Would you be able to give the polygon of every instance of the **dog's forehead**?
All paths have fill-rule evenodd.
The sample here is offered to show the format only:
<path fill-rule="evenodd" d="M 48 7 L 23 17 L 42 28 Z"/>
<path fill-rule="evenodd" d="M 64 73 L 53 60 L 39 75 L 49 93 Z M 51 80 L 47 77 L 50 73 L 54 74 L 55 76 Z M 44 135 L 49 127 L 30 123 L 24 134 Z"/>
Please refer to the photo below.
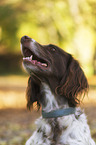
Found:
<path fill-rule="evenodd" d="M 46 44 L 48 45 L 43 45 L 43 47 L 55 47 L 59 48 L 59 47 L 53 44 Z"/>
<path fill-rule="evenodd" d="M 53 48 L 55 48 L 53 49 L 63 52 L 65 51 L 58 46 L 53 44 L 49 44 L 47 45 L 42 45 L 46 48 L 50 48 L 48 49 Z"/>
<path fill-rule="evenodd" d="M 53 53 L 55 54 L 59 54 L 57 55 L 61 57 L 62 56 L 69 57 L 71 55 L 69 53 L 64 50 L 64 49 L 59 47 L 59 46 L 53 44 L 49 44 L 47 45 L 43 45 L 43 47 L 47 48 L 45 49 L 49 48 L 50 51 L 50 47 L 51 48 L 55 49 L 57 53 Z"/>
<path fill-rule="evenodd" d="M 53 44 L 49 44 L 48 47 L 52 47 L 60 49 L 59 47 Z"/>

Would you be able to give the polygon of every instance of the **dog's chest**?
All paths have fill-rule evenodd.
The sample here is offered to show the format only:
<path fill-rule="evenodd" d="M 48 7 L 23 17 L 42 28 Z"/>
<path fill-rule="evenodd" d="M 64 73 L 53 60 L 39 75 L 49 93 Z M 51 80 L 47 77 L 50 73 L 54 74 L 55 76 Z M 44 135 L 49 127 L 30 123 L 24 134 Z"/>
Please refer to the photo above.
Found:
<path fill-rule="evenodd" d="M 92 139 L 90 133 L 89 126 L 87 125 L 86 118 L 85 114 L 82 114 L 81 117 L 79 117 L 78 121 L 74 116 L 70 115 L 68 116 L 55 119 L 44 119 L 41 117 L 36 121 L 37 129 L 29 139 L 26 144 L 27 145 L 67 145 L 65 144 L 72 145 L 76 145 L 74 144 L 83 145 L 95 145 L 95 144 Z"/>
<path fill-rule="evenodd" d="M 34 142 L 33 144 L 33 142 L 30 144 L 35 145 L 35 144 L 39 145 L 41 141 L 41 144 L 44 145 L 65 145 L 61 143 L 62 138 L 62 136 L 64 140 L 63 132 L 67 131 L 68 133 L 67 129 L 68 131 L 68 124 L 70 124 L 71 122 L 69 123 L 69 120 L 72 121 L 70 118 L 70 117 L 56 119 L 43 119 L 42 117 L 40 118 L 36 121 L 37 129 L 34 133 L 31 138 L 31 142 L 32 141 L 34 137 L 38 142 Z"/>

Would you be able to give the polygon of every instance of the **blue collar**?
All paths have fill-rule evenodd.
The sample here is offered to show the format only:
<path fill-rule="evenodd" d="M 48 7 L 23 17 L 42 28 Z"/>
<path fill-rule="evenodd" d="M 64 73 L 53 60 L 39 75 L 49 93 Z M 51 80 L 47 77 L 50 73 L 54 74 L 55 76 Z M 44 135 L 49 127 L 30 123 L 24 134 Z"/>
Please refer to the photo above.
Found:
<path fill-rule="evenodd" d="M 72 107 L 70 107 L 68 108 L 55 110 L 48 112 L 46 112 L 42 111 L 42 114 L 43 118 L 54 118 L 66 116 L 71 114 L 75 114 L 75 111 L 76 109 Z"/>

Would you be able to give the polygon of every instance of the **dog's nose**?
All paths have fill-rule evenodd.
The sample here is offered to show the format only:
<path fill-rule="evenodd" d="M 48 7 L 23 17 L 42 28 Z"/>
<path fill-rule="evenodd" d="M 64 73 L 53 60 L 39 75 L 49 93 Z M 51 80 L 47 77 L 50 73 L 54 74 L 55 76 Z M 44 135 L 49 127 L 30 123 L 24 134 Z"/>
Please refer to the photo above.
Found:
<path fill-rule="evenodd" d="M 25 41 L 26 42 L 31 41 L 31 38 L 28 36 L 26 35 L 22 37 L 21 40 L 22 45 Z"/>

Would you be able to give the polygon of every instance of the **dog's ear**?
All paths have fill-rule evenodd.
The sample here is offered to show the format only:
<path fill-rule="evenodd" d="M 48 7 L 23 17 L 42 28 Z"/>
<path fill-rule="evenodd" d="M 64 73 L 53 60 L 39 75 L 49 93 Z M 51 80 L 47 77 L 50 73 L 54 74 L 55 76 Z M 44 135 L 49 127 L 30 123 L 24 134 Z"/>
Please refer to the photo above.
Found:
<path fill-rule="evenodd" d="M 35 77 L 29 77 L 28 84 L 26 92 L 27 102 L 27 107 L 30 111 L 31 107 L 33 107 L 33 103 L 36 102 L 37 102 L 37 106 L 39 110 L 40 107 L 40 103 L 38 98 L 40 97 L 38 97 L 40 92 L 40 86 L 38 82 L 37 84 L 37 79 L 36 81 Z"/>
<path fill-rule="evenodd" d="M 70 54 L 71 59 L 70 57 L 68 64 L 67 65 L 66 72 L 65 72 L 63 77 L 60 83 L 60 85 L 57 89 L 57 93 L 60 94 L 66 98 L 67 98 L 69 106 L 74 107 L 78 104 L 80 103 L 80 98 L 79 100 L 78 95 L 81 96 L 83 92 L 85 95 L 85 93 L 88 89 L 88 83 L 83 71 L 80 66 L 78 62 L 79 61 L 76 61 Z"/>

